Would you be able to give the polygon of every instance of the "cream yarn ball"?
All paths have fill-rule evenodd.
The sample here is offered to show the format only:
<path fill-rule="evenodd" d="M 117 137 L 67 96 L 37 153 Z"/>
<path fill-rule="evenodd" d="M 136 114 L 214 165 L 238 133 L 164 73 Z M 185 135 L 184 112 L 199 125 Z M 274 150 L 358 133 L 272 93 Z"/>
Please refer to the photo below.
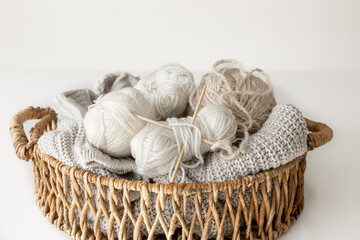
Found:
<path fill-rule="evenodd" d="M 163 66 L 148 76 L 141 79 L 135 87 L 137 89 L 144 94 L 145 98 L 150 102 L 156 118 L 158 120 L 170 117 L 181 117 L 183 115 L 188 103 L 190 94 L 192 93 L 195 87 L 194 81 L 192 73 L 180 65 L 175 63 Z"/>
<path fill-rule="evenodd" d="M 193 112 L 200 96 L 202 88 L 206 83 L 207 87 L 206 92 L 200 106 L 202 107 L 215 104 L 221 104 L 231 109 L 236 118 L 236 121 L 238 126 L 237 137 L 248 137 L 249 133 L 253 133 L 259 130 L 271 112 L 276 103 L 273 92 L 273 88 L 268 75 L 258 68 L 249 72 L 245 72 L 241 64 L 235 60 L 219 60 L 214 65 L 214 71 L 204 75 L 196 89 L 190 97 L 190 103 L 191 109 L 187 111 L 189 115 Z M 266 81 L 255 75 L 256 72 L 262 75 Z"/>
<path fill-rule="evenodd" d="M 124 89 L 109 93 L 100 98 L 87 112 L 83 121 L 87 139 L 91 144 L 105 153 L 113 157 L 125 157 L 131 155 L 130 144 L 131 140 L 146 124 L 146 122 L 135 117 L 132 113 L 135 113 L 148 118 L 153 119 L 155 118 L 154 114 L 149 102 L 145 100 L 142 94 L 137 90 L 133 88 L 122 88 Z"/>
<path fill-rule="evenodd" d="M 132 154 L 135 159 L 138 173 L 150 177 L 154 177 L 168 173 L 169 179 L 174 167 L 181 145 L 184 144 L 185 150 L 180 167 L 185 175 L 185 168 L 193 168 L 203 163 L 203 159 L 202 154 L 210 150 L 211 146 L 205 143 L 201 142 L 201 137 L 215 142 L 227 140 L 229 142 L 235 139 L 236 131 L 237 127 L 235 117 L 229 109 L 223 106 L 217 105 L 203 107 L 199 112 L 194 125 L 190 125 L 191 117 L 183 118 L 170 118 L 166 120 L 167 124 L 172 127 L 174 131 L 168 130 L 153 124 L 149 124 L 136 134 L 131 143 L 131 150 Z M 182 163 L 195 157 L 199 160 L 193 166 Z M 191 131 L 189 126 L 194 126 Z"/>

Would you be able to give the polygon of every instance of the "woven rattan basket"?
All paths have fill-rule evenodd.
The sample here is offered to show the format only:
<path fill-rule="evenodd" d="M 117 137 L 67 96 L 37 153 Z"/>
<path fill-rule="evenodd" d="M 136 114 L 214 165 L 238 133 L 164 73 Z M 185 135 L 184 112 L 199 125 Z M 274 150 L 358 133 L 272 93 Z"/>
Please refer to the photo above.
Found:
<path fill-rule="evenodd" d="M 283 166 L 251 176 L 241 178 L 226 182 L 214 182 L 203 184 L 168 184 L 152 183 L 109 178 L 83 171 L 63 165 L 55 159 L 40 152 L 37 146 L 38 139 L 45 132 L 56 128 L 57 117 L 54 111 L 49 108 L 44 109 L 31 107 L 16 114 L 11 121 L 10 130 L 15 150 L 18 157 L 24 160 L 32 159 L 35 178 L 35 190 L 36 200 L 42 212 L 57 228 L 67 232 L 71 236 L 76 239 L 112 239 L 116 238 L 125 239 L 132 235 L 135 240 L 145 238 L 152 239 L 160 238 L 171 239 L 207 239 L 211 222 L 215 223 L 217 231 L 217 239 L 223 239 L 228 237 L 234 239 L 273 239 L 286 232 L 299 216 L 304 206 L 304 173 L 306 166 L 306 153 Z M 308 137 L 308 150 L 312 150 L 331 140 L 333 134 L 331 129 L 324 124 L 307 120 L 309 132 Z M 129 191 L 138 191 L 141 195 L 141 209 L 136 218 L 130 203 Z M 164 222 L 162 216 L 164 201 L 171 201 L 174 214 L 169 225 Z M 195 212 L 191 222 L 186 222 L 186 212 L 188 198 L 192 196 L 195 200 Z M 31 119 L 41 119 L 31 130 L 30 139 L 28 139 L 24 131 L 23 123 Z M 232 236 L 224 236 L 223 230 L 226 214 L 230 217 L 233 230 Z M 225 194 L 226 198 L 223 212 L 218 212 L 215 207 L 219 193 Z M 206 216 L 202 216 L 199 209 L 203 202 L 201 194 L 207 194 L 208 208 Z M 106 236 L 101 232 L 100 219 L 103 215 L 109 223 Z M 156 208 L 157 216 L 155 222 L 149 222 L 148 211 L 150 207 Z M 234 190 L 238 191 L 239 204 L 235 209 L 231 203 L 232 194 Z M 245 192 L 251 192 L 251 205 L 247 208 L 244 199 Z M 166 234 L 159 236 L 154 236 L 154 230 L 156 226 L 160 226 Z M 150 194 L 156 194 L 157 202 L 156 206 L 150 206 Z M 89 213 L 94 219 L 94 227 L 90 229 L 87 224 Z M 195 224 L 200 225 L 201 237 L 194 234 Z M 125 222 L 130 220 L 133 225 L 132 232 L 126 229 Z M 146 237 L 141 235 L 141 225 L 145 225 L 148 233 Z M 118 210 L 119 202 L 124 206 L 124 211 L 120 214 Z M 263 200 L 258 202 L 257 194 L 261 194 Z M 118 231 L 114 227 L 114 222 L 119 226 Z M 72 199 L 65 197 L 72 193 Z M 75 215 L 80 213 L 80 221 Z"/>

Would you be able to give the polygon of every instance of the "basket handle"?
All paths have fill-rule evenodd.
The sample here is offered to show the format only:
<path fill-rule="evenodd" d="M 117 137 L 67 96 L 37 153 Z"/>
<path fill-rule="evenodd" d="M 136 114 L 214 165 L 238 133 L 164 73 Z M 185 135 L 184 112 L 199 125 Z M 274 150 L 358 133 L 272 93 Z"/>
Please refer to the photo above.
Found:
<path fill-rule="evenodd" d="M 37 142 L 40 137 L 47 128 L 52 129 L 52 122 L 56 127 L 56 122 L 57 118 L 56 113 L 50 108 L 30 107 L 19 112 L 11 119 L 10 124 L 10 132 L 16 154 L 19 158 L 27 161 L 31 158 L 33 151 L 33 147 Z M 30 139 L 29 141 L 25 133 L 23 123 L 32 119 L 40 119 L 30 131 Z"/>
<path fill-rule="evenodd" d="M 313 121 L 305 118 L 309 132 L 307 142 L 309 151 L 321 146 L 325 144 L 331 140 L 333 136 L 333 132 L 331 128 L 326 125 L 322 123 Z"/>

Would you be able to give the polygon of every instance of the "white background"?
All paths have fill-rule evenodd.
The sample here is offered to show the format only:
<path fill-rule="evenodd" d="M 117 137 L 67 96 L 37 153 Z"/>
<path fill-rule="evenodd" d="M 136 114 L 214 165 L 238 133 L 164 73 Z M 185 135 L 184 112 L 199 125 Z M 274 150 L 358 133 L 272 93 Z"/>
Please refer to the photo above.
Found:
<path fill-rule="evenodd" d="M 237 58 L 250 68 L 261 66 L 268 71 L 349 70 L 360 70 L 360 23 L 359 18 L 360 0 L 320 0 L 316 1 L 310 0 L 289 1 L 281 0 L 216 1 L 212 0 L 188 0 L 174 1 L 168 0 L 134 1 L 75 1 L 37 0 L 1 0 L 0 13 L 0 66 L 18 69 L 23 68 L 74 70 L 103 70 L 120 68 L 130 70 L 151 70 L 169 61 L 179 62 L 192 69 L 205 70 L 219 58 Z"/>
<path fill-rule="evenodd" d="M 306 117 L 328 124 L 334 131 L 334 139 L 328 144 L 309 153 L 305 181 L 305 207 L 297 222 L 279 239 L 360 239 L 358 229 L 360 222 L 360 181 L 358 175 L 360 168 L 359 146 L 360 142 L 360 93 L 360 30 L 360 1 L 194 1 L 101 1 L 9 1 L 0 0 L 0 82 L 1 96 L 0 141 L 2 161 L 0 179 L 0 239 L 69 239 L 66 234 L 53 227 L 41 213 L 35 203 L 32 164 L 16 159 L 8 130 L 10 118 L 18 111 L 28 106 L 50 106 L 52 97 L 56 94 L 70 89 L 91 87 L 94 81 L 103 74 L 115 70 L 125 70 L 135 73 L 146 73 L 168 62 L 178 62 L 194 72 L 197 81 L 204 72 L 211 71 L 212 63 L 221 58 L 235 58 L 241 61 L 246 69 L 260 67 L 270 74 L 275 90 L 275 94 L 279 103 L 292 103 L 302 110 Z M 25 128 L 32 127 L 29 122 Z"/>

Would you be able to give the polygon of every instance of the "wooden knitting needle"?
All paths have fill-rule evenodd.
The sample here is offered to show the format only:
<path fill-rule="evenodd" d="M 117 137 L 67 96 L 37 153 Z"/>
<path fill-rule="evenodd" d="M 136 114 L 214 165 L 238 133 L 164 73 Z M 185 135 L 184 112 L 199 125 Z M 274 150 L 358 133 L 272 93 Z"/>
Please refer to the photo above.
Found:
<path fill-rule="evenodd" d="M 170 181 L 170 183 L 173 183 L 175 179 L 177 171 L 178 171 L 181 161 L 182 158 L 184 153 L 184 144 L 182 144 L 180 151 L 180 152 L 176 161 L 176 163 L 172 177 Z M 200 105 L 205 93 L 206 87 L 206 85 L 204 85 L 204 87 L 202 91 L 201 95 L 199 99 L 192 118 L 191 124 L 194 124 L 195 121 L 199 110 L 200 109 Z M 190 127 L 190 131 L 192 128 L 193 127 Z"/>
<path fill-rule="evenodd" d="M 167 125 L 160 122 L 158 122 L 154 120 L 144 117 L 135 113 L 133 113 L 134 116 L 140 119 L 153 124 L 169 130 L 173 131 L 173 128 Z M 202 138 L 201 137 L 201 141 L 210 145 L 214 145 L 215 143 L 209 140 Z M 221 146 L 219 146 L 219 148 L 224 150 L 229 151 L 229 149 L 225 147 Z"/>
<path fill-rule="evenodd" d="M 182 144 L 180 152 L 176 161 L 176 163 L 172 177 L 170 181 L 170 183 L 173 183 L 175 179 L 177 171 L 178 171 L 180 164 L 182 158 L 184 153 L 184 144 Z M 206 88 L 206 86 L 205 84 L 195 110 L 192 119 L 191 124 L 194 124 L 195 120 L 196 120 L 197 114 L 199 110 L 201 102 L 204 96 Z M 172 130 L 172 128 L 166 125 L 165 125 L 166 126 L 165 128 Z M 159 125 L 158 122 L 151 120 L 155 124 Z M 166 197 L 165 201 L 167 200 L 170 195 L 166 195 Z M 156 220 L 156 225 L 158 221 L 158 217 Z M 192 127 L 190 127 L 190 129 L 191 131 Z"/>

